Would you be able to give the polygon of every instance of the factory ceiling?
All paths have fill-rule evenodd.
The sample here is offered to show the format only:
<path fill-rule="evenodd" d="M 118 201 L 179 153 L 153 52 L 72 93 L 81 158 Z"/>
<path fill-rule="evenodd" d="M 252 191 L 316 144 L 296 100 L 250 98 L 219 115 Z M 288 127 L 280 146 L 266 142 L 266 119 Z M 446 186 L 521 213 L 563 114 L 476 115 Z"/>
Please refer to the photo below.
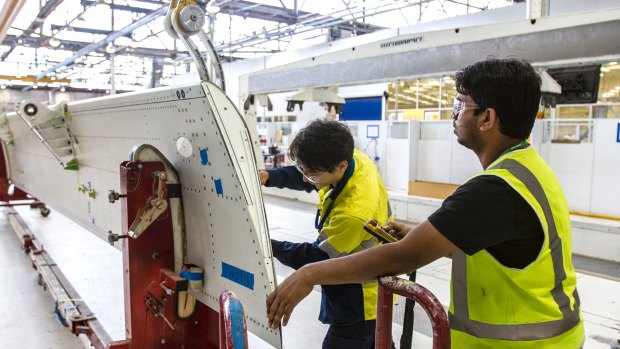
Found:
<path fill-rule="evenodd" d="M 79 89 L 118 90 L 126 91 L 171 84 L 174 76 L 185 73 L 188 68 L 188 55 L 183 45 L 169 36 L 164 29 L 164 19 L 169 2 L 153 0 L 0 0 L 0 77 L 0 85 L 15 88 L 27 89 L 40 87 L 59 88 L 66 86 Z M 199 3 L 214 19 L 212 37 L 217 50 L 224 61 L 252 58 L 348 37 L 362 35 L 383 29 L 401 27 L 507 6 L 519 1 L 496 0 L 254 0 L 213 0 Z"/>

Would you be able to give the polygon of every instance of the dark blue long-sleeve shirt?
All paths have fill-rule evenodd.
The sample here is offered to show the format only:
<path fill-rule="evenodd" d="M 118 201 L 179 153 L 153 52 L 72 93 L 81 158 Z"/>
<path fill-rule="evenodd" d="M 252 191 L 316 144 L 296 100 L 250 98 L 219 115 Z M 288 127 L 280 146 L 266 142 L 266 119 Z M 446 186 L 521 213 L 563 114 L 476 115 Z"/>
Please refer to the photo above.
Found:
<path fill-rule="evenodd" d="M 328 254 L 319 249 L 319 244 L 318 240 L 313 243 L 293 243 L 286 241 L 280 241 L 271 239 L 273 254 L 281 263 L 296 270 L 307 264 L 324 260 L 329 259 Z M 270 176 L 265 186 L 272 187 L 285 188 L 310 192 L 317 189 L 314 185 L 304 181 L 301 174 L 294 166 L 290 166 L 271 170 L 268 170 Z"/>
<path fill-rule="evenodd" d="M 294 166 L 284 167 L 275 169 L 267 170 L 269 174 L 269 178 L 264 186 L 270 187 L 285 188 L 309 192 L 315 191 L 316 187 L 312 184 L 304 181 L 303 176 Z"/>

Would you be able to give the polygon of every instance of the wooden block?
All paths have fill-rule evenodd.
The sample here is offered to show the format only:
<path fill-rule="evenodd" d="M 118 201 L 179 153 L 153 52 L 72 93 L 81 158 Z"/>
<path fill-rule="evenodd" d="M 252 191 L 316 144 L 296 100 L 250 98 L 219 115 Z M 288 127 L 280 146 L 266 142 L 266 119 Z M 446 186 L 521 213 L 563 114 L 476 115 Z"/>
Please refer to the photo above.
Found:
<path fill-rule="evenodd" d="M 408 195 L 427 197 L 435 198 L 440 199 L 445 199 L 455 191 L 458 186 L 454 184 L 440 183 L 431 182 L 415 181 L 410 181 L 408 187 Z"/>

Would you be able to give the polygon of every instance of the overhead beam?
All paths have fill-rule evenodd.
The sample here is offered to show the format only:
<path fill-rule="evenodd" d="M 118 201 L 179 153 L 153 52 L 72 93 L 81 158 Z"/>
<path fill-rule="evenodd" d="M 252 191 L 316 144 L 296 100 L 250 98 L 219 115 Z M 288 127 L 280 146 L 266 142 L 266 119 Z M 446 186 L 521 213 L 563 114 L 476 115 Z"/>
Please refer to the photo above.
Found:
<path fill-rule="evenodd" d="M 91 44 L 76 52 L 73 56 L 37 75 L 37 78 L 41 78 L 61 67 L 73 64 L 77 58 L 85 55 L 100 48 L 105 47 L 108 43 L 112 43 L 116 39 L 128 33 L 130 33 L 137 28 L 142 26 L 161 16 L 166 14 L 168 10 L 168 6 L 165 6 L 148 14 L 129 25 L 109 35 L 104 39 L 96 43 Z"/>
<path fill-rule="evenodd" d="M 74 31 L 79 32 L 94 34 L 103 35 L 109 35 L 113 32 L 109 30 L 96 29 L 92 28 L 79 27 L 71 26 L 71 27 Z M 52 32 L 66 30 L 67 27 L 62 25 L 56 25 L 52 24 L 51 27 Z M 131 38 L 131 33 L 127 33 L 125 34 L 121 36 L 123 36 Z"/>
<path fill-rule="evenodd" d="M 115 10 L 128 11 L 126 12 L 140 13 L 147 14 L 153 11 L 153 9 L 131 6 L 116 4 L 107 4 L 105 5 Z M 98 2 L 97 1 L 89 0 L 81 0 L 81 5 L 85 7 L 89 7 L 94 5 Z M 163 4 L 160 1 L 159 5 Z"/>
<path fill-rule="evenodd" d="M 169 58 L 174 59 L 186 56 L 186 53 L 162 49 L 145 48 L 135 47 L 137 48 L 127 47 L 118 49 L 116 54 L 123 54 L 140 57 L 150 57 Z M 73 41 L 59 40 L 60 44 L 57 50 L 75 51 L 79 51 L 92 44 Z M 50 47 L 45 43 L 47 42 L 39 39 L 41 38 L 24 37 L 21 44 L 22 46 L 35 48 L 46 47 Z M 8 46 L 18 46 L 18 36 L 8 35 L 1 44 Z M 94 51 L 96 52 L 106 54 L 105 47 L 100 47 Z"/>
<path fill-rule="evenodd" d="M 46 18 L 55 10 L 57 6 L 63 2 L 63 0 L 49 0 L 43 6 L 40 10 L 36 17 L 30 25 L 20 36 L 28 36 L 34 32 L 42 26 Z M 11 46 L 9 50 L 8 50 L 0 56 L 0 61 L 4 60 L 13 50 L 15 46 Z M 4 35 L 0 35 L 0 40 L 4 40 Z M 0 23 L 5 23 L 3 18 Z M 10 22 L 5 25 L 10 26 Z M 3 8 L 3 15 L 5 11 Z"/>
<path fill-rule="evenodd" d="M 336 21 L 339 18 L 303 11 L 299 11 L 296 9 L 292 11 L 282 7 L 267 5 L 244 0 L 237 0 L 223 3 L 220 5 L 221 13 L 239 16 L 246 18 L 253 18 L 281 23 L 285 23 L 289 25 L 297 23 L 301 20 L 305 21 L 312 18 L 331 18 Z M 355 21 L 351 24 L 347 23 L 338 24 L 338 28 L 346 30 L 352 30 L 352 26 L 356 28 L 358 34 L 363 34 L 385 29 L 384 27 L 376 26 Z"/>
<path fill-rule="evenodd" d="M 68 84 L 72 81 L 69 79 L 49 77 L 45 77 L 40 79 L 36 79 L 36 77 L 32 76 L 14 76 L 0 75 L 0 80 L 17 81 L 31 82 L 54 83 L 64 83 Z"/>

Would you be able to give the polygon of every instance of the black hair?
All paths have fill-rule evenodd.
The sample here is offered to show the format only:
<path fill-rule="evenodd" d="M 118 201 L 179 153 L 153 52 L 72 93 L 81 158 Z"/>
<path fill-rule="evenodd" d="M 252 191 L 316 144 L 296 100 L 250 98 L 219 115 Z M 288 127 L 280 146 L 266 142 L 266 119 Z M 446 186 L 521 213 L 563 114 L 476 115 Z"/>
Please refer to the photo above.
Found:
<path fill-rule="evenodd" d="M 489 58 L 459 70 L 456 74 L 456 88 L 459 93 L 469 96 L 480 106 L 481 110 L 488 108 L 494 108 L 500 121 L 500 132 L 506 136 L 519 139 L 526 139 L 531 132 L 540 103 L 541 93 L 541 79 L 529 63 L 512 58 L 504 59 Z"/>
<path fill-rule="evenodd" d="M 300 162 L 306 167 L 305 170 L 318 171 L 331 171 L 335 165 L 345 160 L 353 159 L 354 140 L 347 126 L 341 122 L 318 119 L 311 122 L 297 134 L 291 143 L 289 149 L 289 157 Z"/>

